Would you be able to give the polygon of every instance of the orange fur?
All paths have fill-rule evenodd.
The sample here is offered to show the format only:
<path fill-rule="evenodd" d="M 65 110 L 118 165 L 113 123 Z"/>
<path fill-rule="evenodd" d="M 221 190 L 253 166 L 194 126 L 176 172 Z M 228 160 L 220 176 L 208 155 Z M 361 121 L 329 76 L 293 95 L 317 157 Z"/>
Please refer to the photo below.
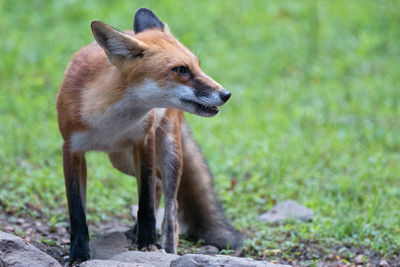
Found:
<path fill-rule="evenodd" d="M 175 56 L 178 52 L 173 53 L 175 44 L 184 49 L 170 34 L 157 31 L 147 31 L 135 36 L 140 40 L 150 45 L 151 49 L 146 54 L 143 58 L 134 61 L 122 64 L 119 69 L 111 64 L 108 60 L 103 49 L 95 42 L 83 48 L 75 54 L 66 71 L 66 75 L 57 98 L 57 106 L 59 113 L 60 130 L 65 140 L 68 139 L 73 132 L 86 129 L 83 117 L 105 112 L 104 111 L 110 106 L 122 98 L 127 85 L 137 84 L 141 82 L 146 78 L 156 81 L 160 84 L 164 84 L 170 74 L 166 73 L 169 65 L 175 64 L 172 62 L 167 62 L 168 58 L 163 55 L 168 54 Z M 184 50 L 183 55 L 190 60 L 190 52 Z M 125 31 L 130 35 L 134 36 L 133 31 Z M 184 61 L 183 56 L 179 56 L 180 61 Z M 163 47 L 167 50 L 162 51 Z"/>
<path fill-rule="evenodd" d="M 184 147 L 183 143 L 193 146 L 183 120 L 183 110 L 202 116 L 215 116 L 219 111 L 217 107 L 222 105 L 230 98 L 230 93 L 201 70 L 198 58 L 174 38 L 166 28 L 149 28 L 136 34 L 131 31 L 121 32 L 99 21 L 94 21 L 91 26 L 96 41 L 77 52 L 72 59 L 67 69 L 57 100 L 59 128 L 64 140 L 63 150 L 64 168 L 71 227 L 71 258 L 88 259 L 88 234 L 85 215 L 86 185 L 86 174 L 85 151 L 100 150 L 108 153 L 113 166 L 123 172 L 138 178 L 139 198 L 139 219 L 138 245 L 140 249 L 152 249 L 155 243 L 154 206 L 158 206 L 161 192 L 160 183 L 155 182 L 155 177 L 162 179 L 165 196 L 165 214 L 163 226 L 162 246 L 168 253 L 175 253 L 178 240 L 178 192 L 181 176 L 185 179 L 184 184 L 197 184 L 196 188 L 184 189 L 191 194 L 185 195 L 181 188 L 179 199 L 185 199 L 185 207 L 200 207 L 207 213 L 205 207 L 210 203 L 214 216 L 207 215 L 217 228 L 225 230 L 223 236 L 216 239 L 219 245 L 230 243 L 228 235 L 232 233 L 236 234 L 224 220 L 212 191 L 211 177 L 204 165 L 201 153 L 190 154 L 191 161 L 184 157 L 189 146 Z M 196 223 L 184 216 L 184 220 L 190 222 L 189 229 L 191 234 L 198 235 Z M 154 20 L 156 26 L 158 22 L 146 9 L 140 9 L 138 20 L 146 13 Z M 193 180 L 194 174 L 188 174 L 188 166 L 194 170 L 201 170 L 197 174 L 203 176 Z M 214 234 L 202 229 L 204 236 L 214 242 Z M 201 199 L 201 193 L 206 193 L 206 198 Z M 199 161 L 198 167 L 192 160 Z M 142 26 L 148 26 L 145 19 Z"/>
<path fill-rule="evenodd" d="M 153 30 L 149 30 L 136 35 L 131 31 L 125 31 L 129 35 L 146 44 L 148 48 L 142 57 L 130 62 L 122 62 L 117 68 L 108 61 L 103 49 L 95 42 L 81 49 L 73 58 L 67 70 L 58 98 L 57 105 L 62 112 L 59 112 L 60 129 L 66 139 L 71 135 L 71 131 L 80 131 L 85 129 L 85 122 L 82 118 L 95 114 L 101 114 L 109 107 L 122 98 L 127 86 L 141 83 L 145 78 L 155 81 L 161 86 L 172 80 L 191 87 L 191 81 L 170 72 L 171 67 L 177 65 L 188 65 L 201 80 L 213 87 L 222 87 L 203 72 L 200 67 L 198 58 L 180 43 L 170 33 Z"/>

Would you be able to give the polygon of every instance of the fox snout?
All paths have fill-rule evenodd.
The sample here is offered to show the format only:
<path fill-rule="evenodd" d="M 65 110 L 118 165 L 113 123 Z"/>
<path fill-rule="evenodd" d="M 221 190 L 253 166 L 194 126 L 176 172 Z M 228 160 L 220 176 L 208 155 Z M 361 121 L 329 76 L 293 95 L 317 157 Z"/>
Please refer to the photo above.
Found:
<path fill-rule="evenodd" d="M 225 103 L 230 99 L 231 95 L 232 94 L 228 91 L 224 89 L 219 93 L 219 96 L 224 103 Z"/>
<path fill-rule="evenodd" d="M 230 99 L 231 94 L 228 90 L 224 89 L 221 85 L 208 76 L 204 74 L 200 76 L 193 78 L 191 84 L 190 84 L 194 91 L 195 96 L 208 102 L 211 104 L 218 106 L 222 105 Z"/>
<path fill-rule="evenodd" d="M 203 79 L 193 79 L 192 83 L 186 88 L 190 88 L 193 94 L 184 94 L 180 99 L 183 105 L 182 109 L 188 112 L 198 115 L 208 117 L 214 116 L 219 113 L 218 106 L 221 106 L 227 102 L 231 96 L 231 93 L 223 88 L 217 83 L 210 78 L 206 84 Z"/>
<path fill-rule="evenodd" d="M 185 111 L 198 115 L 208 117 L 214 116 L 219 113 L 218 106 L 222 106 L 224 104 L 230 99 L 231 95 L 229 91 L 225 89 L 218 83 L 208 76 L 203 73 L 196 75 L 193 74 L 187 77 L 186 86 L 179 87 L 183 89 L 179 94 L 181 103 L 184 105 L 179 108 Z M 187 93 L 187 88 L 192 93 Z"/>

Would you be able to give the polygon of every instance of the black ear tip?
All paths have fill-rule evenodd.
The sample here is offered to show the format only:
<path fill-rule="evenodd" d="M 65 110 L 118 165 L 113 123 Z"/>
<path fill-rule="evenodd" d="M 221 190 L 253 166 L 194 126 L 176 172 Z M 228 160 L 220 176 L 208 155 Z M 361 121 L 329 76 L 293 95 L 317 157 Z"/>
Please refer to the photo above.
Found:
<path fill-rule="evenodd" d="M 158 18 L 152 10 L 148 8 L 143 7 L 141 8 L 140 8 L 136 11 L 134 20 L 137 21 L 143 18 L 151 18 L 156 20 L 160 20 Z"/>
<path fill-rule="evenodd" d="M 162 31 L 165 27 L 163 23 L 155 14 L 151 9 L 142 7 L 137 10 L 134 17 L 134 29 L 135 33 L 139 33 L 143 31 L 148 29 L 157 28 Z"/>
<path fill-rule="evenodd" d="M 146 14 L 150 14 L 155 15 L 153 11 L 152 10 L 148 8 L 142 7 L 143 8 L 139 8 L 135 13 L 135 17 L 137 15 L 148 13 Z"/>
<path fill-rule="evenodd" d="M 90 25 L 91 25 L 91 27 L 92 29 L 95 25 L 96 27 L 96 23 L 97 25 L 99 21 L 97 20 L 93 20 Z"/>
<path fill-rule="evenodd" d="M 111 28 L 111 27 L 103 22 L 98 20 L 93 20 L 95 21 L 92 21 L 90 25 L 91 27 L 92 32 L 100 32 L 104 30 L 106 28 Z"/>
<path fill-rule="evenodd" d="M 90 25 L 93 32 L 96 28 L 98 28 L 98 27 L 101 23 L 101 21 L 95 20 L 93 21 L 92 21 Z"/>

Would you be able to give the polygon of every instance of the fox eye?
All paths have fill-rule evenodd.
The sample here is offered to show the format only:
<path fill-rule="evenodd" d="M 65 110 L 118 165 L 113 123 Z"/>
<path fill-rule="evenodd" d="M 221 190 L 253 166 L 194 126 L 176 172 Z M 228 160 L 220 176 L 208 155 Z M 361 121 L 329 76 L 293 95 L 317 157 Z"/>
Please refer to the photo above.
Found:
<path fill-rule="evenodd" d="M 171 69 L 179 75 L 182 76 L 189 76 L 190 74 L 190 72 L 188 68 L 184 66 L 178 66 Z"/>

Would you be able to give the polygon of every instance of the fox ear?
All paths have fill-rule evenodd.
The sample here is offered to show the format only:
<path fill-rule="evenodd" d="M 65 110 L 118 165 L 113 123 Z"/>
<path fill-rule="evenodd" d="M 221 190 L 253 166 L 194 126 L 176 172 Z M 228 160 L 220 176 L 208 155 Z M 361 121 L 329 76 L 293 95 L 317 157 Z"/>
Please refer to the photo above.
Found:
<path fill-rule="evenodd" d="M 161 31 L 164 31 L 165 26 L 163 22 L 153 13 L 153 11 L 147 8 L 141 8 L 136 11 L 134 19 L 134 31 L 136 34 L 144 31 L 150 29 L 157 29 Z"/>
<path fill-rule="evenodd" d="M 122 32 L 100 21 L 92 21 L 91 26 L 92 31 L 95 39 L 99 45 L 103 48 L 110 62 L 115 65 L 120 59 L 133 59 L 139 56 L 142 56 L 146 48 L 146 45 L 133 37 Z"/>

